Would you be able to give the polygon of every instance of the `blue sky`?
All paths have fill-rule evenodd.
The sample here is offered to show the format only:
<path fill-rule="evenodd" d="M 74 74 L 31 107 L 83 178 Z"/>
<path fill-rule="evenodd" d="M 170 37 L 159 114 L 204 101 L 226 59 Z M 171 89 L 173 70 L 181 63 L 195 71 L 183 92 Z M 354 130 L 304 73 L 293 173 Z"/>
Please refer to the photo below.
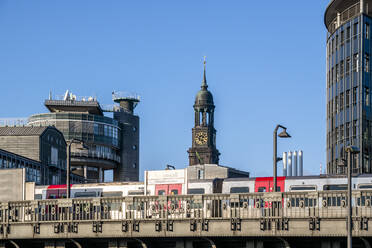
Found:
<path fill-rule="evenodd" d="M 325 57 L 326 31 L 323 21 L 323 15 L 328 2 L 324 0 L 304 1 L 285 0 L 249 1 L 244 0 L 228 1 L 176 1 L 172 0 L 152 1 L 75 1 L 71 0 L 59 1 L 39 0 L 27 1 L 0 0 L 0 84 L 1 88 L 0 117 L 26 117 L 34 113 L 47 112 L 43 104 L 50 90 L 55 94 L 62 94 L 68 89 L 80 96 L 96 95 L 102 104 L 112 104 L 111 95 L 112 90 L 135 92 L 143 98 L 136 110 L 141 119 L 140 170 L 163 169 L 167 163 L 183 169 L 188 163 L 187 149 L 191 146 L 191 129 L 194 123 L 193 102 L 202 80 L 202 57 L 207 55 L 207 81 L 216 101 L 215 124 L 217 131 L 217 147 L 221 153 L 220 160 L 221 164 L 249 171 L 255 176 L 272 176 L 272 133 L 276 124 L 286 125 L 293 138 L 279 141 L 279 152 L 302 149 L 304 153 L 304 165 L 306 174 L 319 174 L 319 164 L 325 165 L 325 91 Z"/>

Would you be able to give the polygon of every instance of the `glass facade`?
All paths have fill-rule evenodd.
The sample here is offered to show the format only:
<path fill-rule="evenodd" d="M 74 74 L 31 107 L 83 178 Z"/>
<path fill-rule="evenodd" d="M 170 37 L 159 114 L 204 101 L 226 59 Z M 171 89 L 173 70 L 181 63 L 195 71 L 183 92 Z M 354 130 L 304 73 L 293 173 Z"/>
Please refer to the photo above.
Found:
<path fill-rule="evenodd" d="M 327 45 L 327 75 L 326 79 L 327 95 L 327 108 L 326 112 L 327 126 L 327 140 L 326 144 L 327 156 L 327 174 L 337 174 L 344 173 L 345 168 L 338 166 L 341 160 L 346 156 L 343 151 L 345 147 L 351 145 L 359 147 L 361 153 L 355 156 L 353 167 L 353 173 L 371 173 L 371 160 L 370 155 L 372 151 L 371 140 L 371 117 L 370 94 L 371 85 L 370 62 L 371 38 L 370 36 L 372 20 L 370 17 L 359 12 L 360 7 L 358 3 L 349 7 L 342 12 L 338 14 L 337 19 L 328 26 Z"/>
<path fill-rule="evenodd" d="M 119 149 L 119 144 L 120 130 L 118 122 L 111 118 L 103 116 L 81 113 L 76 113 L 66 112 L 64 113 L 49 113 L 32 115 L 28 121 L 28 125 L 43 126 L 53 125 L 54 126 L 63 133 L 66 140 L 76 139 L 81 140 L 88 144 L 90 143 L 106 145 Z"/>

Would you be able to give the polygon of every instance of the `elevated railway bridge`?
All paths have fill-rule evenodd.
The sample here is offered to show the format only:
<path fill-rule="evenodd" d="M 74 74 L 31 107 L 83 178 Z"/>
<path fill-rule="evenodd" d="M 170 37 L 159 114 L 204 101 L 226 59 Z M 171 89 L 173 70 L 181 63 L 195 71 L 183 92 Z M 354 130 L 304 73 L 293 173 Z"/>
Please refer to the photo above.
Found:
<path fill-rule="evenodd" d="M 0 247 L 108 247 L 112 248 L 125 247 L 171 247 L 181 248 L 204 247 L 247 247 L 251 248 L 274 247 L 308 247 L 343 248 L 346 239 L 347 193 L 342 191 L 300 192 L 196 195 L 148 196 L 122 197 L 62 199 L 2 202 L 0 206 Z M 353 234 L 355 247 L 369 247 L 372 236 L 372 191 L 354 191 L 352 201 Z"/>

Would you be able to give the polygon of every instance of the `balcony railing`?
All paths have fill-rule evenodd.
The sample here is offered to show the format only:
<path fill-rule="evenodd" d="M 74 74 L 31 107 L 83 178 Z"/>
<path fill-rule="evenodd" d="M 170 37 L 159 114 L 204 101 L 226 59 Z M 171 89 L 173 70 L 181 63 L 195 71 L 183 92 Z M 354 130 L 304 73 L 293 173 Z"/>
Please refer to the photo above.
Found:
<path fill-rule="evenodd" d="M 79 152 L 73 151 L 75 152 L 71 152 L 71 157 L 82 157 L 96 159 L 110 160 L 115 162 L 120 163 L 121 161 L 121 157 L 115 154 L 98 152 L 94 151 L 83 151 Z"/>

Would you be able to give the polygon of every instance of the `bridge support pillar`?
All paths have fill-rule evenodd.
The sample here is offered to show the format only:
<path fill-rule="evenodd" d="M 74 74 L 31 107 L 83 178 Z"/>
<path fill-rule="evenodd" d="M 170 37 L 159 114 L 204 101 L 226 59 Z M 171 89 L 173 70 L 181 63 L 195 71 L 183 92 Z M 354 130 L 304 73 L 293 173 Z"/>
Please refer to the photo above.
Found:
<path fill-rule="evenodd" d="M 262 241 L 254 240 L 248 240 L 250 241 L 246 241 L 246 248 L 264 248 L 263 242 Z"/>
<path fill-rule="evenodd" d="M 176 241 L 176 245 L 175 248 L 193 248 L 193 244 L 192 241 L 184 240 L 178 240 L 180 241 Z"/>
<path fill-rule="evenodd" d="M 117 240 L 112 240 L 108 242 L 108 248 L 128 248 L 127 241 L 119 239 Z"/>
<path fill-rule="evenodd" d="M 44 244 L 44 248 L 65 248 L 65 242 L 63 241 L 46 241 Z"/>

